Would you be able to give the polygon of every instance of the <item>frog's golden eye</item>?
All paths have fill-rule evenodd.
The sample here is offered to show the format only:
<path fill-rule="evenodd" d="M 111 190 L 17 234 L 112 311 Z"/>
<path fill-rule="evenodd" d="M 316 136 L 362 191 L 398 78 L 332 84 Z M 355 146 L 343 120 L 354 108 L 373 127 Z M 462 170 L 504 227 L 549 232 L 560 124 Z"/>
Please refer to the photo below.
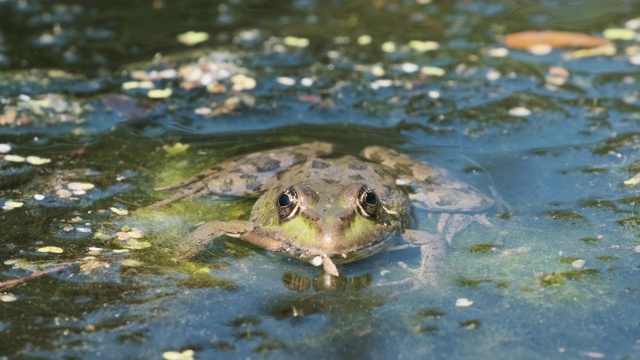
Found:
<path fill-rule="evenodd" d="M 278 196 L 276 205 L 277 205 L 279 219 L 285 221 L 291 219 L 297 215 L 299 207 L 298 195 L 294 187 L 289 187 Z"/>
<path fill-rule="evenodd" d="M 358 209 L 361 215 L 366 218 L 372 218 L 376 216 L 379 206 L 379 200 L 375 192 L 366 186 L 364 185 L 359 189 L 358 200 Z"/>

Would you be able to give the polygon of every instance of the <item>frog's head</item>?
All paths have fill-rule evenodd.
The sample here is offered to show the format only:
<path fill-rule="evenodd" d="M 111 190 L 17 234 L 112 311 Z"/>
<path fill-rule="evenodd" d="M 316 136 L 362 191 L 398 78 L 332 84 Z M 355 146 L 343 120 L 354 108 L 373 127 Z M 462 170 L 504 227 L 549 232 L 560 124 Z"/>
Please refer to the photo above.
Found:
<path fill-rule="evenodd" d="M 363 183 L 339 184 L 314 183 L 293 185 L 286 188 L 267 192 L 257 202 L 251 215 L 256 227 L 256 232 L 264 236 L 284 242 L 290 247 L 285 250 L 290 254 L 306 256 L 326 255 L 333 258 L 338 262 L 347 262 L 369 255 L 388 243 L 399 231 L 398 215 L 387 211 L 378 194 Z"/>

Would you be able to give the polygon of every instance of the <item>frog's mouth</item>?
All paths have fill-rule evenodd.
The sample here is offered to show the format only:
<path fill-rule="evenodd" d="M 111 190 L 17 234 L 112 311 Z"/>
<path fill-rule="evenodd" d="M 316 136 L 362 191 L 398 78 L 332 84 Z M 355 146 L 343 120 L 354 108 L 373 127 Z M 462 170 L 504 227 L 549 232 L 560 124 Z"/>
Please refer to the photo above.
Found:
<path fill-rule="evenodd" d="M 353 249 L 343 252 L 324 252 L 319 250 L 315 251 L 312 250 L 299 248 L 292 245 L 284 250 L 284 253 L 288 256 L 306 261 L 314 258 L 318 256 L 331 258 L 334 263 L 341 264 L 352 262 L 371 256 L 386 249 L 395 243 L 398 238 L 398 234 L 394 232 L 390 232 L 379 237 L 374 241 Z"/>

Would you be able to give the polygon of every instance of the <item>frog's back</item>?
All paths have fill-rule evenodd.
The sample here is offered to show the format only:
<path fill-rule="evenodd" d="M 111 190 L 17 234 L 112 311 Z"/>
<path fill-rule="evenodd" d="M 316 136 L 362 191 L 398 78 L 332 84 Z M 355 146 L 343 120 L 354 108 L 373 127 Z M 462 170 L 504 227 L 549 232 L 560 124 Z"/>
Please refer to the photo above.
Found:
<path fill-rule="evenodd" d="M 392 186 L 395 187 L 395 178 L 391 169 L 379 164 L 362 160 L 352 156 L 347 156 L 335 159 L 313 159 L 309 161 L 295 165 L 283 171 L 276 176 L 265 183 L 265 188 L 270 189 L 276 187 L 287 187 L 293 184 L 324 182 L 329 185 L 334 184 L 339 184 L 362 183 L 373 188 L 379 188 Z"/>

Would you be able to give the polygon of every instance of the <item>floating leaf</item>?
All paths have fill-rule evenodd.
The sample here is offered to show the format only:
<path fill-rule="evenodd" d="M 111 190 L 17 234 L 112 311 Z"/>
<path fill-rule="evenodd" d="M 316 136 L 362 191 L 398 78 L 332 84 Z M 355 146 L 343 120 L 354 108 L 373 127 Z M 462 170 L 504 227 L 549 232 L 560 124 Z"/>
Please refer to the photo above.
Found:
<path fill-rule="evenodd" d="M 146 248 L 151 247 L 151 243 L 143 241 L 139 241 L 135 239 L 131 238 L 130 238 L 126 240 L 125 240 L 123 244 L 121 246 L 126 249 L 137 250 Z"/>
<path fill-rule="evenodd" d="M 430 66 L 424 66 L 420 68 L 420 70 L 421 74 L 435 76 L 442 76 L 445 74 L 445 70 L 442 68 Z"/>
<path fill-rule="evenodd" d="M 368 35 L 362 35 L 357 38 L 357 43 L 360 45 L 367 45 L 371 43 L 372 41 L 372 37 Z"/>
<path fill-rule="evenodd" d="M 155 88 L 153 82 L 149 81 L 127 81 L 129 82 L 125 82 L 120 86 L 123 90 L 144 89 L 151 89 Z"/>
<path fill-rule="evenodd" d="M 67 188 L 72 191 L 81 190 L 85 191 L 88 190 L 95 188 L 95 185 L 91 183 L 72 182 L 68 184 L 67 183 Z"/>
<path fill-rule="evenodd" d="M 299 47 L 301 48 L 306 47 L 310 44 L 309 39 L 305 38 L 300 38 L 292 36 L 286 36 L 283 41 L 285 45 L 295 47 Z"/>
<path fill-rule="evenodd" d="M 3 294 L 1 295 L 0 296 L 0 301 L 5 302 L 12 302 L 17 301 L 17 297 L 15 295 L 11 294 Z"/>
<path fill-rule="evenodd" d="M 170 97 L 172 94 L 172 90 L 171 88 L 167 88 L 165 89 L 158 89 L 150 90 L 147 94 L 148 97 L 152 99 L 162 99 Z"/>
<path fill-rule="evenodd" d="M 111 207 L 110 210 L 114 213 L 118 215 L 128 215 L 128 210 L 124 209 L 120 209 L 115 207 Z"/>
<path fill-rule="evenodd" d="M 109 267 L 110 263 L 103 261 L 92 260 L 80 265 L 80 269 L 83 271 L 88 271 L 93 269 L 105 267 Z"/>
<path fill-rule="evenodd" d="M 188 144 L 183 144 L 179 142 L 169 146 L 167 145 L 163 146 L 163 148 L 169 156 L 173 156 L 186 153 L 190 145 Z"/>
<path fill-rule="evenodd" d="M 58 247 L 52 246 L 47 246 L 45 247 L 44 247 L 37 249 L 37 252 L 48 253 L 63 253 L 63 249 Z"/>
<path fill-rule="evenodd" d="M 27 162 L 33 165 L 41 165 L 46 164 L 51 162 L 51 159 L 45 158 L 41 158 L 37 156 L 27 156 L 26 159 Z"/>
<path fill-rule="evenodd" d="M 436 50 L 439 48 L 439 44 L 437 42 L 431 41 L 425 41 L 413 40 L 408 43 L 409 47 L 419 52 L 424 52 L 429 51 Z"/>
<path fill-rule="evenodd" d="M 535 46 L 542 45 L 550 46 L 554 48 L 573 47 L 598 47 L 608 44 L 607 40 L 601 38 L 579 33 L 560 31 L 525 31 L 506 35 L 504 38 L 504 42 L 507 47 L 515 49 L 528 49 Z"/>
<path fill-rule="evenodd" d="M 640 183 L 640 173 L 635 174 L 632 178 L 628 179 L 623 182 L 626 185 L 635 185 L 639 183 Z"/>
<path fill-rule="evenodd" d="M 132 267 L 138 267 L 143 265 L 144 264 L 140 261 L 132 259 L 125 259 L 121 262 L 123 266 Z"/>
<path fill-rule="evenodd" d="M 634 40 L 638 34 L 636 32 L 630 29 L 620 28 L 612 28 L 604 30 L 603 35 L 606 39 L 615 40 Z"/>
<path fill-rule="evenodd" d="M 98 232 L 94 234 L 93 238 L 97 240 L 101 240 L 104 241 L 109 240 L 113 237 L 111 235 L 105 234 L 101 232 Z"/>
<path fill-rule="evenodd" d="M 205 32 L 188 31 L 188 32 L 181 34 L 177 35 L 177 40 L 185 45 L 190 46 L 209 40 L 209 34 Z"/>
<path fill-rule="evenodd" d="M 15 208 L 23 207 L 24 203 L 10 200 L 5 202 L 4 206 L 12 209 Z"/>
<path fill-rule="evenodd" d="M 162 356 L 164 360 L 192 360 L 194 357 L 194 351 L 192 350 L 186 350 L 182 352 L 172 351 L 170 351 L 164 352 Z"/>
<path fill-rule="evenodd" d="M 16 155 L 5 155 L 4 158 L 5 161 L 16 162 L 24 162 L 26 159 L 24 157 Z"/>

